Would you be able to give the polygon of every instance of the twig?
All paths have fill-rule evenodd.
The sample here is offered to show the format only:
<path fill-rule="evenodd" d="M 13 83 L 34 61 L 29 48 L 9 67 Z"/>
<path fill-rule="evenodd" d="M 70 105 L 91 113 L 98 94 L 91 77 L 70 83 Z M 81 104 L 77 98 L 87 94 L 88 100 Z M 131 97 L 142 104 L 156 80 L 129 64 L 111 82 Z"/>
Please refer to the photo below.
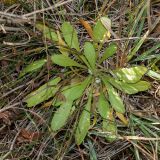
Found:
<path fill-rule="evenodd" d="M 21 31 L 22 29 L 21 28 L 13 27 L 9 27 L 2 25 L 0 25 L 0 31 L 4 31 L 2 32 L 7 33 L 6 31 Z"/>
<path fill-rule="evenodd" d="M 40 13 L 53 9 L 61 6 L 68 3 L 74 1 L 72 0 L 67 0 L 69 1 L 60 2 L 47 8 L 42 9 L 38 10 L 35 11 L 27 14 L 22 15 L 23 18 L 25 18 L 35 14 Z"/>
<path fill-rule="evenodd" d="M 119 38 L 108 40 L 107 41 L 107 42 L 120 41 L 130 40 L 141 39 L 143 37 L 125 37 L 123 38 Z M 145 39 L 150 40 L 160 40 L 160 38 L 148 37 Z"/>
<path fill-rule="evenodd" d="M 150 137 L 146 137 L 132 136 L 126 136 L 122 137 L 118 137 L 121 139 L 130 140 L 138 140 L 149 141 L 153 140 L 152 141 L 154 140 L 155 141 L 160 141 L 160 138 L 156 137 L 158 138 L 151 138 L 153 137 L 148 138 Z"/>
<path fill-rule="evenodd" d="M 28 19 L 25 17 L 14 14 L 10 13 L 8 13 L 0 11 L 0 15 L 2 15 L 6 17 L 10 17 L 20 19 Z"/>
<path fill-rule="evenodd" d="M 24 86 L 28 84 L 23 85 L 25 84 L 21 85 L 15 88 L 1 96 L 0 99 L 2 99 L 12 93 L 19 89 L 24 87 Z"/>
<path fill-rule="evenodd" d="M 28 43 L 29 43 L 31 38 L 29 34 L 26 30 L 22 29 L 26 34 L 28 36 L 28 40 L 24 42 L 18 43 L 9 42 L 3 41 L 3 44 L 6 45 L 13 46 L 24 45 Z"/>
<path fill-rule="evenodd" d="M 21 15 L 11 14 L 13 13 L 8 13 L 0 11 L 0 15 L 7 17 L 10 17 L 19 19 L 26 20 L 26 21 L 30 19 L 31 18 L 27 18 L 38 13 L 41 13 L 49 10 L 54 9 L 61 6 L 73 1 L 74 0 L 68 0 L 66 1 L 62 1 L 58 3 L 47 8 L 44 8 L 39 10 L 33 11 L 33 12 Z M 31 17 L 33 18 L 36 16 Z"/>
<path fill-rule="evenodd" d="M 30 23 L 28 24 L 32 23 L 27 19 L 18 18 L 14 18 L 14 19 L 10 17 L 6 17 L 3 19 L 4 18 L 0 18 L 0 23 L 3 24 L 7 24 L 5 23 L 10 24 L 16 24 L 14 25 L 19 24 Z"/>

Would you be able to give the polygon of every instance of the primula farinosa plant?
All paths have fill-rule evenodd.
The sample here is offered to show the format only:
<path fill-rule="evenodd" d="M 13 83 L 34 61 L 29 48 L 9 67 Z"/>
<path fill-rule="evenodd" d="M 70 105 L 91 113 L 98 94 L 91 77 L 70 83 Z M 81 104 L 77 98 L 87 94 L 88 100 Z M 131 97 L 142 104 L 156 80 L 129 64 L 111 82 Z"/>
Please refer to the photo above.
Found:
<path fill-rule="evenodd" d="M 60 31 L 56 31 L 42 24 L 37 24 L 36 26 L 38 30 L 42 31 L 45 38 L 50 40 L 58 47 L 59 53 L 54 53 L 50 56 L 54 66 L 59 66 L 63 74 L 63 78 L 56 75 L 45 84 L 41 86 L 36 90 L 27 95 L 24 100 L 29 108 L 40 104 L 41 103 L 53 100 L 52 106 L 57 108 L 53 116 L 51 123 L 51 128 L 54 132 L 58 132 L 66 124 L 68 120 L 73 114 L 75 112 L 77 113 L 77 117 L 80 114 L 78 122 L 72 126 L 76 125 L 75 136 L 75 140 L 78 145 L 82 143 L 88 132 L 96 123 L 96 119 L 98 119 L 98 123 L 101 122 L 101 127 L 105 137 L 108 141 L 112 141 L 117 138 L 117 128 L 115 120 L 115 116 L 119 117 L 123 122 L 127 123 L 124 116 L 125 110 L 125 106 L 123 101 L 120 97 L 121 93 L 132 94 L 147 90 L 150 86 L 148 82 L 141 80 L 144 75 L 147 71 L 147 68 L 143 66 L 134 66 L 123 68 L 117 68 L 113 69 L 108 67 L 105 62 L 117 52 L 117 47 L 115 43 L 106 44 L 109 46 L 104 49 L 103 45 L 110 36 L 109 28 L 111 27 L 111 22 L 107 17 L 103 17 L 98 20 L 93 28 L 92 36 L 92 41 L 85 42 L 81 49 L 78 39 L 77 32 L 69 22 L 64 22 L 61 27 Z M 21 72 L 20 76 L 23 76 L 28 73 L 35 71 L 43 66 L 47 61 L 46 59 L 42 59 L 36 61 L 29 65 Z M 80 111 L 81 112 L 76 112 L 76 109 Z M 90 123 L 93 119 L 92 125 Z"/>

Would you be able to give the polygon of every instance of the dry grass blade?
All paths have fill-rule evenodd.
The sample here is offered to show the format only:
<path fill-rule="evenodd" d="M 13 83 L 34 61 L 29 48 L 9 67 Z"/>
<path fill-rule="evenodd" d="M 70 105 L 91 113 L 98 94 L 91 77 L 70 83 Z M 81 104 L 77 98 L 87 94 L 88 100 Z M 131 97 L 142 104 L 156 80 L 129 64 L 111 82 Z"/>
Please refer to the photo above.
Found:
<path fill-rule="evenodd" d="M 135 95 L 126 95 L 120 91 L 116 92 L 122 97 L 126 110 L 125 114 L 113 113 L 117 124 L 115 137 L 117 138 L 113 143 L 107 141 L 108 135 L 112 136 L 110 131 L 104 131 L 101 123 L 103 119 L 99 115 L 97 107 L 97 102 L 102 90 L 107 98 L 107 89 L 98 79 L 99 75 L 98 70 L 116 78 L 114 73 L 109 69 L 114 70 L 118 67 L 123 66 L 126 68 L 139 65 L 147 67 L 151 71 L 159 77 L 159 53 L 160 49 L 159 46 L 160 36 L 159 38 L 160 25 L 159 8 L 160 0 L 138 0 L 134 1 L 98 0 L 91 1 L 83 0 L 42 0 L 38 1 L 24 0 L 11 0 L 17 3 L 4 3 L 5 0 L 1 0 L 0 3 L 0 99 L 0 159 L 29 159 L 38 160 L 42 159 L 49 160 L 57 159 L 74 160 L 82 159 L 101 160 L 110 159 L 115 160 L 119 159 L 122 160 L 133 159 L 138 160 L 142 159 L 153 160 L 158 160 L 160 153 L 160 126 L 159 118 L 160 116 L 160 87 L 158 78 L 154 78 L 147 73 L 143 76 L 143 81 L 151 82 L 151 88 L 146 91 L 140 92 Z M 50 57 L 56 54 L 60 54 L 59 49 L 75 61 L 77 55 L 78 63 L 83 64 L 84 43 L 87 41 L 93 44 L 98 59 L 101 59 L 107 47 L 114 43 L 117 47 L 116 53 L 106 59 L 100 65 L 96 63 L 96 68 L 93 78 L 95 91 L 93 95 L 93 104 L 91 107 L 91 123 L 89 131 L 84 140 L 79 146 L 75 144 L 74 135 L 81 113 L 86 102 L 89 89 L 86 89 L 81 99 L 74 101 L 67 124 L 57 132 L 52 132 L 50 126 L 51 120 L 53 115 L 59 107 L 55 100 L 66 101 L 65 97 L 61 93 L 64 85 L 68 85 L 76 83 L 91 74 L 89 69 L 86 73 L 86 68 L 80 69 L 61 67 L 52 63 Z M 51 98 L 31 108 L 27 108 L 26 103 L 22 101 L 28 94 L 40 87 L 51 79 L 58 76 L 64 81 L 60 83 L 60 87 L 54 98 Z M 111 33 L 110 39 L 108 39 L 102 44 L 93 40 L 93 33 L 94 23 L 101 17 L 108 17 L 111 21 L 113 25 L 109 26 L 102 22 L 104 27 Z M 79 41 L 79 51 L 69 48 L 61 31 L 61 27 L 64 22 L 70 22 L 76 30 Z M 32 62 L 38 61 L 36 59 L 47 59 L 47 62 L 39 71 L 31 72 L 22 77 L 19 77 L 20 73 Z M 43 31 L 38 30 L 36 27 L 37 22 L 50 27 L 54 31 L 58 38 L 57 43 L 43 36 Z M 90 57 L 85 62 L 89 66 Z M 73 93 L 69 93 L 68 97 L 72 97 Z M 128 62 L 125 60 L 128 53 Z M 58 106 L 52 107 L 56 104 Z"/>
<path fill-rule="evenodd" d="M 93 31 L 89 23 L 81 18 L 79 20 L 80 22 L 84 27 L 88 33 L 91 38 L 93 39 Z"/>
<path fill-rule="evenodd" d="M 150 137 L 152 138 L 146 137 L 132 136 L 123 136 L 125 137 L 120 137 L 120 139 L 131 140 L 137 140 L 150 141 L 160 141 L 160 138 L 154 138 Z"/>
<path fill-rule="evenodd" d="M 25 17 L 29 17 L 38 13 L 42 13 L 46 11 L 51 10 L 66 4 L 73 1 L 74 0 L 66 0 L 68 1 L 63 2 L 65 1 L 62 1 L 54 5 L 47 8 L 45 8 L 38 10 L 35 11 L 27 14 L 22 15 L 22 17 L 27 18 Z"/>

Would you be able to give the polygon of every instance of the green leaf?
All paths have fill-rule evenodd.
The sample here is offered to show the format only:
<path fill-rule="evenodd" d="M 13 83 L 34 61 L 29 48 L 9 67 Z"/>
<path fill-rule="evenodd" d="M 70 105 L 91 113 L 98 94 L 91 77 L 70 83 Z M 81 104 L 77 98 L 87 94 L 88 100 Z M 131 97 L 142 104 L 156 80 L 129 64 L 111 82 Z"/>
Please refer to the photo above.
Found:
<path fill-rule="evenodd" d="M 122 91 L 128 94 L 133 94 L 143 91 L 148 90 L 150 87 L 150 83 L 145 81 L 140 81 L 136 83 L 129 83 L 131 84 L 121 81 L 119 81 L 109 76 L 107 76 L 108 83 L 109 81 L 113 86 Z"/>
<path fill-rule="evenodd" d="M 110 113 L 110 106 L 103 93 L 100 93 L 99 99 L 97 105 L 97 107 L 98 111 L 102 118 L 106 120 L 108 117 Z"/>
<path fill-rule="evenodd" d="M 143 27 L 144 29 L 143 24 L 142 22 L 142 26 L 141 28 L 139 25 L 143 20 L 144 19 L 146 19 L 143 17 L 147 17 L 144 15 L 147 15 L 146 12 L 147 3 L 143 3 L 139 4 L 139 7 L 137 8 L 135 14 L 134 12 L 135 18 L 133 16 L 131 19 L 131 23 L 133 24 L 131 28 L 129 26 L 130 30 L 130 33 L 129 31 L 128 37 L 134 37 L 132 36 L 136 33 L 138 34 L 138 31 L 140 34 L 139 30 L 140 32 L 142 27 Z M 145 39 L 148 35 L 148 31 L 147 34 L 143 35 L 145 36 L 143 37 L 139 40 L 136 40 L 134 46 L 133 46 L 134 48 L 129 54 L 127 57 L 128 62 L 136 53 L 139 49 L 143 43 Z M 128 46 L 130 41 L 129 39 L 128 42 L 127 40 L 125 46 Z M 136 37 L 141 37 L 141 35 L 136 35 L 138 36 Z"/>
<path fill-rule="evenodd" d="M 122 100 L 119 96 L 118 94 L 112 86 L 108 83 L 106 78 L 102 77 L 104 78 L 102 79 L 107 89 L 110 103 L 111 105 L 115 110 L 116 111 L 120 113 L 125 113 L 125 107 Z"/>
<path fill-rule="evenodd" d="M 64 87 L 61 92 L 61 97 L 63 97 L 63 99 L 61 98 L 56 100 L 56 103 L 53 104 L 54 106 L 58 106 L 62 104 L 65 101 L 72 101 L 76 100 L 82 96 L 83 95 L 86 88 L 89 84 L 91 82 L 91 78 L 93 77 L 90 76 L 88 77 L 82 82 L 75 83 Z"/>
<path fill-rule="evenodd" d="M 102 57 L 100 60 L 100 64 L 105 60 L 110 57 L 114 55 L 116 53 L 117 49 L 117 48 L 116 44 L 112 43 L 109 45 L 110 46 L 106 48 Z"/>
<path fill-rule="evenodd" d="M 149 29 L 139 41 L 133 49 L 127 56 L 127 62 L 131 60 L 132 59 L 134 55 L 136 55 L 137 52 L 140 48 L 148 36 L 150 32 Z"/>
<path fill-rule="evenodd" d="M 160 73 L 156 72 L 152 70 L 149 70 L 147 73 L 148 76 L 157 80 L 160 80 Z"/>
<path fill-rule="evenodd" d="M 148 50 L 144 52 L 136 58 L 133 60 L 132 61 L 132 62 L 141 61 L 148 59 L 148 55 L 150 57 L 149 55 L 154 51 L 156 51 L 159 47 L 160 49 L 160 44 L 159 43 L 157 44 Z M 155 55 L 151 55 L 154 56 L 158 56 L 158 54 L 153 54 Z"/>
<path fill-rule="evenodd" d="M 90 160 L 97 160 L 97 156 L 96 152 L 94 148 L 94 144 L 89 140 L 88 139 L 89 152 L 90 156 Z"/>
<path fill-rule="evenodd" d="M 115 75 L 121 80 L 128 83 L 134 83 L 138 82 L 147 71 L 147 68 L 142 66 L 135 66 L 137 67 L 126 68 L 118 69 L 114 71 Z"/>
<path fill-rule="evenodd" d="M 76 144 L 79 145 L 81 144 L 86 136 L 90 126 L 90 116 L 91 104 L 92 98 L 92 94 L 90 91 L 90 93 L 87 104 L 86 105 L 83 111 L 82 112 L 81 116 L 80 117 L 79 122 L 76 129 L 75 138 Z"/>
<path fill-rule="evenodd" d="M 66 67 L 70 67 L 74 66 L 84 68 L 86 67 L 82 65 L 73 60 L 69 57 L 65 55 L 59 54 L 55 54 L 52 56 L 51 57 L 52 62 L 60 66 Z"/>
<path fill-rule="evenodd" d="M 84 91 L 91 81 L 91 76 L 87 77 L 84 81 L 77 85 L 71 86 L 70 86 L 65 90 L 62 92 L 62 96 L 63 94 L 67 100 L 72 101 L 73 101 L 81 97 L 82 96 Z"/>
<path fill-rule="evenodd" d="M 38 24 L 37 22 L 36 27 L 39 31 L 43 32 L 44 37 L 46 37 L 48 39 L 53 41 L 54 42 L 58 42 L 58 37 L 55 31 L 52 29 L 48 27 L 43 24 L 39 23 Z"/>
<path fill-rule="evenodd" d="M 30 64 L 25 68 L 22 70 L 19 76 L 20 77 L 21 77 L 28 73 L 36 71 L 44 65 L 47 61 L 46 59 L 43 59 L 35 61 L 34 62 Z"/>
<path fill-rule="evenodd" d="M 68 118 L 70 115 L 72 107 L 72 103 L 74 102 L 71 101 L 67 101 L 63 103 L 58 109 L 55 113 L 52 119 L 51 124 L 51 129 L 54 131 L 56 131 L 63 127 L 66 123 Z"/>
<path fill-rule="evenodd" d="M 58 77 L 56 78 L 51 80 L 47 83 L 41 86 L 41 87 L 27 95 L 24 99 L 24 102 L 26 102 L 28 107 L 32 107 L 37 105 L 44 101 L 49 99 L 49 98 L 53 97 L 58 90 L 59 88 L 59 86 L 57 86 L 58 82 L 60 82 L 61 79 Z"/>
<path fill-rule="evenodd" d="M 117 139 L 117 127 L 115 122 L 113 121 L 108 120 L 107 122 L 107 120 L 103 120 L 102 125 L 103 132 L 107 132 L 107 135 L 105 137 L 107 141 L 112 142 Z"/>
<path fill-rule="evenodd" d="M 95 69 L 96 61 L 96 54 L 95 49 L 92 43 L 88 42 L 86 42 L 84 46 L 84 54 L 90 65 L 93 70 Z"/>
<path fill-rule="evenodd" d="M 134 24 L 130 26 L 132 27 L 129 27 L 130 31 L 128 35 L 128 37 L 133 37 L 134 34 L 138 32 L 139 32 L 140 26 L 139 27 L 140 22 L 142 22 L 144 18 L 145 20 L 146 14 L 146 9 L 147 3 L 144 2 L 144 3 L 139 4 L 139 5 L 134 14 L 135 16 L 134 18 L 132 15 L 130 23 Z M 127 47 L 128 45 L 128 44 L 130 40 L 127 41 Z M 136 35 L 139 37 L 142 35 Z M 138 27 L 138 31 L 136 30 Z M 130 14 L 131 16 L 131 13 Z"/>
<path fill-rule="evenodd" d="M 88 68 L 89 70 L 93 70 L 92 69 L 89 63 L 84 55 L 80 55 L 80 57 L 84 63 Z"/>
<path fill-rule="evenodd" d="M 143 61 L 147 60 L 156 59 L 156 60 L 160 59 L 160 54 L 156 54 L 152 55 L 146 56 L 141 59 L 135 60 L 138 61 Z M 132 61 L 129 63 L 134 62 L 136 61 Z"/>
<path fill-rule="evenodd" d="M 116 138 L 116 131 L 117 131 L 115 122 L 113 122 L 112 108 L 111 110 L 110 106 L 103 93 L 100 93 L 99 99 L 97 104 L 98 108 L 98 111 L 103 119 L 102 124 L 103 133 L 104 132 L 109 132 L 105 137 L 107 140 L 108 141 L 110 142 L 115 140 Z"/>
<path fill-rule="evenodd" d="M 64 22 L 62 25 L 61 30 L 64 38 L 69 47 L 72 48 L 77 49 L 75 50 L 80 51 L 78 38 L 76 30 L 75 30 L 69 22 Z"/>
<path fill-rule="evenodd" d="M 101 19 L 99 19 L 93 29 L 93 33 L 94 39 L 95 41 L 102 42 L 108 37 L 109 38 L 110 37 L 110 33 L 104 26 L 101 21 Z M 111 26 L 111 21 L 106 17 L 100 17 L 103 18 L 107 18 L 108 20 L 108 25 Z"/>

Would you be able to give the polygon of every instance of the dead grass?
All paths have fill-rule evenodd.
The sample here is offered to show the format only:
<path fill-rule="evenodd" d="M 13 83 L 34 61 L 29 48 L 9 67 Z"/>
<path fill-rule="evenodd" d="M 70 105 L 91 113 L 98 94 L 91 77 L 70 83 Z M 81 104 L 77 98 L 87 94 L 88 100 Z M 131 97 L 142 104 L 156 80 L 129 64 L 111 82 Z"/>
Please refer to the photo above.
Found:
<path fill-rule="evenodd" d="M 56 135 L 51 132 L 49 126 L 53 111 L 55 111 L 53 107 L 46 107 L 42 106 L 28 109 L 22 101 L 23 97 L 52 77 L 58 69 L 49 64 L 42 69 L 40 73 L 30 74 L 19 80 L 18 76 L 23 67 L 38 58 L 46 56 L 56 52 L 56 48 L 51 42 L 44 40 L 39 32 L 35 28 L 34 24 L 38 21 L 44 22 L 50 26 L 58 29 L 64 20 L 70 21 L 78 29 L 81 43 L 90 38 L 86 31 L 79 22 L 79 17 L 87 20 L 90 24 L 94 24 L 96 17 L 108 14 L 112 21 L 113 31 L 119 39 L 115 40 L 116 39 L 113 35 L 109 41 L 115 41 L 123 51 L 117 55 L 117 59 L 128 53 L 136 42 L 137 39 L 140 39 L 149 28 L 159 17 L 160 1 L 155 0 L 150 4 L 150 10 L 145 17 L 141 17 L 140 23 L 145 18 L 141 33 L 139 35 L 139 26 L 134 29 L 132 34 L 129 30 L 133 27 L 133 23 L 139 14 L 138 8 L 143 8 L 144 1 L 131 1 L 119 0 L 105 1 L 101 0 L 89 1 L 82 0 L 54 1 L 45 0 L 29 1 L 17 0 L 16 3 L 10 3 L 0 2 L 0 93 L 0 159 L 12 159 L 16 160 L 23 159 L 40 159 L 48 160 L 57 159 L 72 160 L 85 159 L 98 160 L 110 159 L 115 160 L 137 160 L 141 159 L 145 160 L 158 160 L 160 155 L 160 147 L 159 143 L 160 129 L 160 96 L 159 81 L 151 79 L 147 79 L 152 83 L 152 87 L 149 91 L 130 96 L 124 95 L 124 100 L 126 104 L 127 111 L 126 115 L 130 121 L 129 127 L 125 127 L 120 121 L 118 125 L 118 131 L 121 138 L 113 143 L 108 143 L 104 140 L 103 135 L 98 135 L 99 126 L 96 126 L 90 133 L 87 140 L 79 147 L 75 145 L 72 135 L 72 131 L 68 126 Z M 148 37 L 148 38 L 138 51 L 138 54 L 160 42 L 160 33 L 158 21 L 157 24 Z M 150 65 L 150 61 L 135 62 L 141 64 Z M 160 67 L 157 62 L 156 67 Z M 71 124 L 74 118 L 70 120 Z M 123 64 L 123 61 L 119 62 Z M 131 136 L 128 138 L 125 136 Z"/>

